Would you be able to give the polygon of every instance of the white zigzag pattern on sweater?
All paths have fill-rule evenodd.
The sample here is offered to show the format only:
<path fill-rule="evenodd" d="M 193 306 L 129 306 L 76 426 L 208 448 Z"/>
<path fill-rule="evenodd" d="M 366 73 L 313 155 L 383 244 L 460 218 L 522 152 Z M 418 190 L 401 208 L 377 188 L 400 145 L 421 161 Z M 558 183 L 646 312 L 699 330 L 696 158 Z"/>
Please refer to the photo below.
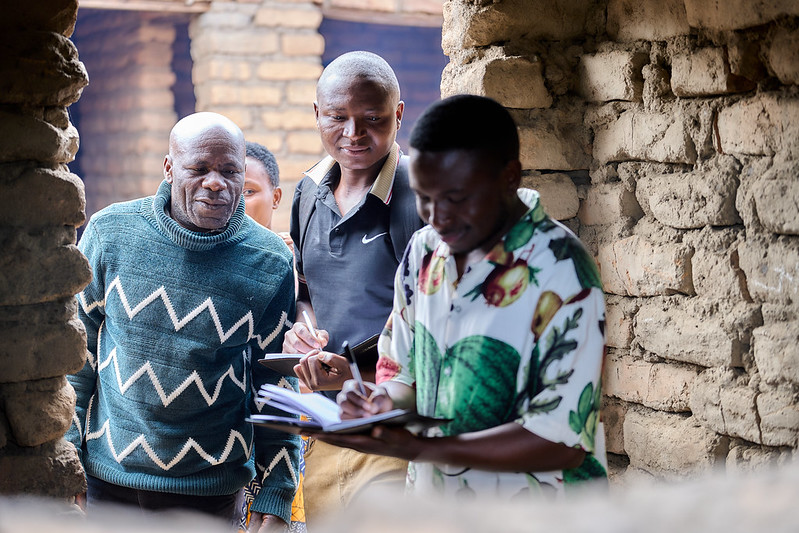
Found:
<path fill-rule="evenodd" d="M 286 312 L 282 310 L 279 322 L 272 332 L 264 339 L 259 335 L 254 335 L 254 323 L 252 311 L 249 311 L 243 316 L 229 329 L 225 332 L 211 298 L 209 297 L 183 318 L 179 319 L 174 309 L 164 286 L 160 287 L 132 308 L 129 303 L 118 275 L 107 288 L 104 299 L 88 303 L 85 298 L 85 291 L 80 293 L 80 301 L 85 313 L 89 313 L 97 307 L 105 307 L 109 295 L 112 289 L 116 289 L 121 302 L 129 318 L 133 319 L 140 311 L 159 298 L 163 301 L 176 332 L 189 323 L 201 313 L 207 309 L 215 326 L 221 342 L 223 343 L 241 327 L 246 324 L 248 328 L 248 340 L 256 339 L 260 348 L 263 349 L 275 339 L 280 332 L 288 317 Z"/>
<path fill-rule="evenodd" d="M 261 480 L 261 484 L 264 485 L 266 480 L 269 476 L 275 467 L 281 460 L 285 461 L 292 478 L 295 488 L 298 486 L 299 482 L 296 474 L 290 460 L 290 456 L 288 451 L 284 446 L 275 456 L 272 460 L 268 468 L 265 469 Z"/>
<path fill-rule="evenodd" d="M 258 391 L 252 386 L 250 386 L 250 390 L 253 396 L 256 409 L 260 413 L 267 404 L 264 402 L 258 401 Z M 292 390 L 294 390 L 290 382 L 286 378 L 285 376 L 281 376 L 280 380 L 278 381 L 277 386 L 278 386 Z"/>
<path fill-rule="evenodd" d="M 191 373 L 171 394 L 167 395 L 160 381 L 148 361 L 143 365 L 123 383 L 116 355 L 116 348 L 113 348 L 107 359 L 99 364 L 98 372 L 104 369 L 113 359 L 116 378 L 122 395 L 144 374 L 148 375 L 162 402 L 165 407 L 174 401 L 191 383 L 195 383 L 198 389 L 209 406 L 213 404 L 219 397 L 225 378 L 229 377 L 242 391 L 246 391 L 245 376 L 241 380 L 237 379 L 232 366 L 218 379 L 213 395 L 209 394 L 196 370 Z"/>
<path fill-rule="evenodd" d="M 218 459 L 209 454 L 192 438 L 188 439 L 179 453 L 170 461 L 166 463 L 158 456 L 149 444 L 144 434 L 141 434 L 135 439 L 121 452 L 117 453 L 109 431 L 110 424 L 107 419 L 99 431 L 87 434 L 86 441 L 100 438 L 105 434 L 108 446 L 115 460 L 120 463 L 140 445 L 154 463 L 164 470 L 169 470 L 186 456 L 191 449 L 195 450 L 199 455 L 212 465 L 222 464 L 230 454 L 236 441 L 240 442 L 244 452 L 248 453 L 247 445 L 243 436 L 237 430 L 231 430 L 225 447 Z"/>

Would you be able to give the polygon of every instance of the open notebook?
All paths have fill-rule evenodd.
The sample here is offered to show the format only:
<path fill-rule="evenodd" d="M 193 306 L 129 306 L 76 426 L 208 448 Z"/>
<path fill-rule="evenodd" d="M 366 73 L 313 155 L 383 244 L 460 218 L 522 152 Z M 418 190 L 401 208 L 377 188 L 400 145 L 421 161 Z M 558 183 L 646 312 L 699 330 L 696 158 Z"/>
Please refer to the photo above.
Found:
<path fill-rule="evenodd" d="M 412 410 L 397 409 L 361 419 L 341 420 L 338 406 L 334 401 L 319 393 L 302 394 L 292 390 L 269 384 L 264 384 L 257 395 L 259 401 L 297 416 L 306 415 L 310 420 L 304 421 L 294 417 L 254 414 L 246 420 L 255 424 L 296 434 L 304 432 L 358 433 L 367 432 L 376 425 L 381 424 L 403 426 L 411 432 L 417 432 L 428 427 L 444 424 L 450 420 L 423 417 Z"/>

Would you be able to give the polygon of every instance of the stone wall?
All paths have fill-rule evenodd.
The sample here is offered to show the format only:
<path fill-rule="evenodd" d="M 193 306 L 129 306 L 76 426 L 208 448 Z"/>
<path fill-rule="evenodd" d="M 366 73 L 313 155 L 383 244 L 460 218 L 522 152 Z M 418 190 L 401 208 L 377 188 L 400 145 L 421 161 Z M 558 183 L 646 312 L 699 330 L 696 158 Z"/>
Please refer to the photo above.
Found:
<path fill-rule="evenodd" d="M 66 168 L 78 149 L 78 134 L 69 119 L 67 107 L 78 99 L 88 80 L 86 72 L 69 37 L 73 31 L 78 0 L 51 0 L 23 3 L 5 11 L 0 23 L 0 126 L 0 193 L 5 203 L 0 215 L 0 376 L 0 494 L 23 492 L 66 499 L 84 489 L 84 477 L 75 449 L 61 438 L 71 421 L 76 396 L 64 376 L 82 368 L 86 351 L 85 331 L 76 317 L 75 296 L 92 278 L 86 261 L 76 248 L 76 227 L 84 222 L 83 183 Z"/>
<path fill-rule="evenodd" d="M 776 0 L 709 2 L 697 0 L 524 1 L 450 0 L 444 3 L 443 47 L 450 60 L 442 79 L 442 95 L 466 92 L 493 97 L 509 108 L 519 124 L 526 185 L 540 189 L 545 207 L 579 234 L 597 258 L 607 296 L 607 358 L 604 372 L 605 422 L 614 475 L 621 480 L 630 476 L 681 477 L 698 475 L 718 466 L 743 470 L 797 456 L 799 427 L 799 139 L 799 3 Z"/>

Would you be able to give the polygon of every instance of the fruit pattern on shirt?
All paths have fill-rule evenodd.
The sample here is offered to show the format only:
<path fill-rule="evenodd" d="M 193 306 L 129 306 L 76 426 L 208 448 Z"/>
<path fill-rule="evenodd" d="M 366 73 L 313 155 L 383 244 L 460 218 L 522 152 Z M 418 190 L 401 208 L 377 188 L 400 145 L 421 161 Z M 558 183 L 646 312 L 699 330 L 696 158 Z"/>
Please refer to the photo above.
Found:
<path fill-rule="evenodd" d="M 416 388 L 418 411 L 424 415 L 453 419 L 451 423 L 427 431 L 427 436 L 445 436 L 477 431 L 516 421 L 540 437 L 587 451 L 586 460 L 576 469 L 554 472 L 508 473 L 484 472 L 441 465 L 411 464 L 408 481 L 416 488 L 429 486 L 443 492 L 488 491 L 497 496 L 541 491 L 543 485 L 560 493 L 569 482 L 606 476 L 603 432 L 599 429 L 600 379 L 604 348 L 604 298 L 597 268 L 579 240 L 569 230 L 546 215 L 534 190 L 519 190 L 520 196 L 530 208 L 483 260 L 469 265 L 459 280 L 449 248 L 429 226 L 416 233 L 396 276 L 394 308 L 379 343 L 378 382 L 393 379 Z"/>

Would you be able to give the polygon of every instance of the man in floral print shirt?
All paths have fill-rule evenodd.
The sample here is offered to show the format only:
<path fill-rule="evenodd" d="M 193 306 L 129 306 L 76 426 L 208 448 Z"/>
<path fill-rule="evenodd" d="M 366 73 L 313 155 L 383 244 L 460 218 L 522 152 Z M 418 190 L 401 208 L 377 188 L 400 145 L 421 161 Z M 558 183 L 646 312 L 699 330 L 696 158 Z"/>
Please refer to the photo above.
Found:
<path fill-rule="evenodd" d="M 395 408 L 415 408 L 420 414 L 453 420 L 416 436 L 403 429 L 378 426 L 368 435 L 323 437 L 336 444 L 410 460 L 408 486 L 418 493 L 434 492 L 454 497 L 476 494 L 487 497 L 513 498 L 520 495 L 562 491 L 575 481 L 606 477 L 603 430 L 599 421 L 600 379 L 604 347 L 604 297 L 595 265 L 573 232 L 546 216 L 535 190 L 518 190 L 521 178 L 518 135 L 512 118 L 502 106 L 487 98 L 463 95 L 436 102 L 419 118 L 411 136 L 411 179 L 420 216 L 430 225 L 415 233 L 396 275 L 394 308 L 381 338 L 376 386 L 369 386 L 369 398 L 362 397 L 350 381 L 338 397 L 344 417 L 356 418 Z"/>

